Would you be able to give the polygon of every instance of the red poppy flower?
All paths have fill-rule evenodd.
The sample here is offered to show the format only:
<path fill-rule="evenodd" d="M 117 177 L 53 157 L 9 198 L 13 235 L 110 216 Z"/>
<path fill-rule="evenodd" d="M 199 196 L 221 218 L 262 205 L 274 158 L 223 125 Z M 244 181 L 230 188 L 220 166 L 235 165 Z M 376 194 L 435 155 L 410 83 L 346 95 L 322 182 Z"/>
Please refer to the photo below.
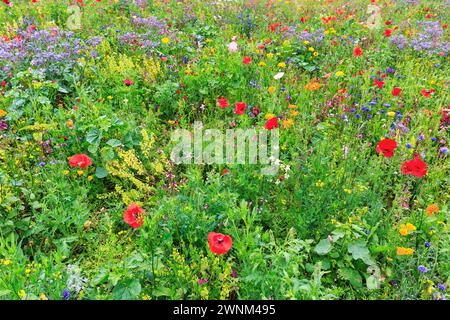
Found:
<path fill-rule="evenodd" d="M 356 58 L 357 57 L 361 56 L 363 52 L 362 51 L 361 46 L 360 48 L 359 46 L 355 48 L 353 52 L 353 54 Z"/>
<path fill-rule="evenodd" d="M 242 115 L 243 115 L 247 106 L 245 102 L 236 102 L 235 104 L 235 108 L 234 110 L 235 114 Z"/>
<path fill-rule="evenodd" d="M 384 85 L 384 81 L 381 81 L 377 79 L 376 80 L 375 78 L 374 85 L 378 86 L 378 88 L 382 89 Z"/>
<path fill-rule="evenodd" d="M 141 208 L 136 204 L 135 205 L 134 203 L 129 205 L 127 209 L 124 211 L 123 218 L 125 222 L 133 228 L 138 228 L 143 225 L 144 221 L 144 216 L 145 210 Z"/>
<path fill-rule="evenodd" d="M 386 29 L 384 32 L 384 36 L 389 37 L 392 35 L 392 29 Z"/>
<path fill-rule="evenodd" d="M 126 86 L 130 86 L 134 84 L 133 80 L 129 79 L 125 79 L 123 82 Z"/>
<path fill-rule="evenodd" d="M 428 89 L 430 90 L 424 89 L 420 91 L 422 92 L 421 93 L 424 97 L 428 98 L 432 95 L 431 94 L 435 92 L 435 90 L 433 89 Z"/>
<path fill-rule="evenodd" d="M 412 160 L 404 162 L 401 167 L 401 170 L 403 174 L 410 174 L 416 177 L 420 177 L 424 176 L 427 172 L 427 166 L 425 162 L 420 159 L 418 153 L 413 156 L 416 157 Z"/>
<path fill-rule="evenodd" d="M 276 24 L 271 24 L 270 27 L 271 32 L 272 31 L 276 31 L 277 27 L 281 26 L 280 25 L 279 23 L 274 23 Z"/>
<path fill-rule="evenodd" d="M 402 91 L 402 89 L 398 87 L 394 87 L 392 91 L 392 95 L 394 96 L 398 96 Z"/>
<path fill-rule="evenodd" d="M 397 147 L 397 145 L 396 141 L 389 139 L 384 139 L 380 141 L 379 142 L 375 150 L 379 155 L 380 151 L 386 158 L 389 158 L 393 156 L 394 155 L 394 151 Z"/>
<path fill-rule="evenodd" d="M 208 237 L 209 247 L 212 252 L 218 254 L 224 254 L 226 253 L 231 249 L 232 245 L 232 239 L 230 236 L 221 234 L 222 233 L 209 232 Z"/>
<path fill-rule="evenodd" d="M 242 62 L 246 65 L 249 64 L 252 60 L 250 57 L 246 56 L 244 56 L 242 61 L 244 61 Z"/>
<path fill-rule="evenodd" d="M 84 154 L 78 154 L 71 157 L 70 156 L 69 165 L 72 167 L 81 167 L 83 171 L 87 166 L 88 166 L 92 165 L 92 161 L 90 157 Z"/>
<path fill-rule="evenodd" d="M 276 117 L 274 117 L 266 121 L 265 126 L 266 129 L 268 130 L 272 130 L 274 128 L 278 128 L 279 124 L 278 125 L 278 121 Z"/>
<path fill-rule="evenodd" d="M 230 105 L 227 99 L 222 97 L 219 97 L 218 99 L 219 107 L 221 108 L 225 108 L 229 106 Z"/>
<path fill-rule="evenodd" d="M 2 87 L 6 87 L 7 83 L 6 81 L 2 81 L 1 84 Z"/>

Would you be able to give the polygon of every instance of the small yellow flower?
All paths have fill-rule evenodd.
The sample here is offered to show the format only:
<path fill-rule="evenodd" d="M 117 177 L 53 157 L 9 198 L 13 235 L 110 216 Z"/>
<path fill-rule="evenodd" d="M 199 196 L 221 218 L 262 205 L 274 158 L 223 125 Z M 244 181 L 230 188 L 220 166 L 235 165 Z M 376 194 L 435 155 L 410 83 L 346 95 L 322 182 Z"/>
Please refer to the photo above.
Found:
<path fill-rule="evenodd" d="M 401 256 L 402 255 L 412 255 L 414 253 L 414 249 L 411 248 L 397 247 L 397 255 Z"/>
<path fill-rule="evenodd" d="M 6 266 L 10 265 L 12 262 L 10 259 L 7 259 L 3 261 L 3 264 Z"/>
<path fill-rule="evenodd" d="M 280 68 L 285 68 L 286 66 L 287 65 L 283 62 L 281 62 L 276 65 Z"/>
<path fill-rule="evenodd" d="M 64 175 L 68 175 L 69 174 L 69 170 L 64 170 L 63 173 Z"/>
<path fill-rule="evenodd" d="M 258 66 L 262 67 L 266 66 L 266 63 L 262 61 L 258 63 Z"/>
<path fill-rule="evenodd" d="M 318 56 L 318 52 L 316 50 L 313 54 L 314 57 L 317 57 Z"/>
<path fill-rule="evenodd" d="M 87 177 L 87 179 L 89 182 L 92 181 L 93 177 L 94 176 L 90 175 Z"/>
<path fill-rule="evenodd" d="M 6 115 L 7 113 L 8 112 L 2 109 L 0 109 L 0 117 L 2 117 Z"/>
<path fill-rule="evenodd" d="M 22 289 L 23 290 L 19 290 L 18 293 L 19 298 L 22 299 L 26 296 L 26 292 Z"/>
<path fill-rule="evenodd" d="M 32 270 L 29 268 L 28 267 L 25 271 L 26 275 L 29 275 L 30 274 Z"/>
<path fill-rule="evenodd" d="M 151 300 L 151 297 L 150 296 L 145 294 L 146 295 L 143 295 L 142 299 L 145 300 Z"/>
<path fill-rule="evenodd" d="M 288 107 L 290 109 L 297 109 L 298 108 L 297 105 L 291 104 L 289 104 Z"/>
<path fill-rule="evenodd" d="M 315 183 L 316 187 L 321 188 L 323 188 L 324 184 L 325 183 L 320 180 L 319 180 Z"/>
<path fill-rule="evenodd" d="M 304 40 L 303 44 L 304 43 L 306 45 L 308 45 L 310 42 L 308 40 Z"/>
<path fill-rule="evenodd" d="M 171 42 L 170 38 L 166 37 L 165 37 L 161 39 L 161 42 L 164 44 L 169 44 Z"/>
<path fill-rule="evenodd" d="M 42 292 L 39 296 L 39 299 L 42 300 L 48 300 L 47 296 L 43 293 Z"/>
<path fill-rule="evenodd" d="M 108 100 L 112 100 L 113 98 L 114 97 L 110 95 L 108 96 L 107 97 Z"/>
<path fill-rule="evenodd" d="M 269 113 L 265 115 L 265 119 L 268 120 L 273 118 L 276 116 L 273 114 Z"/>
<path fill-rule="evenodd" d="M 295 110 L 291 110 L 290 112 L 291 116 L 295 117 L 299 115 L 301 113 Z"/>
<path fill-rule="evenodd" d="M 275 87 L 274 86 L 270 86 L 268 89 L 268 91 L 270 94 L 274 92 L 275 91 Z"/>
<path fill-rule="evenodd" d="M 387 115 L 391 117 L 393 117 L 397 114 L 396 113 L 392 111 L 388 111 L 390 112 L 387 112 Z"/>
<path fill-rule="evenodd" d="M 284 128 L 286 128 L 286 129 L 291 127 L 292 125 L 293 127 L 294 121 L 291 119 L 289 118 L 282 121 L 282 123 Z"/>
<path fill-rule="evenodd" d="M 344 192 L 348 193 L 346 194 L 351 194 L 352 192 L 352 190 L 350 189 L 344 188 L 344 190 L 343 188 Z"/>
<path fill-rule="evenodd" d="M 274 56 L 274 54 L 272 53 L 268 53 L 266 56 L 269 58 L 273 58 Z"/>
<path fill-rule="evenodd" d="M 312 47 L 310 47 L 307 49 L 311 52 L 314 52 L 316 50 Z"/>
<path fill-rule="evenodd" d="M 337 71 L 335 74 L 336 77 L 342 77 L 344 74 L 344 72 L 342 71 Z"/>
<path fill-rule="evenodd" d="M 83 174 L 83 170 L 78 170 L 77 173 L 78 175 L 82 175 Z"/>

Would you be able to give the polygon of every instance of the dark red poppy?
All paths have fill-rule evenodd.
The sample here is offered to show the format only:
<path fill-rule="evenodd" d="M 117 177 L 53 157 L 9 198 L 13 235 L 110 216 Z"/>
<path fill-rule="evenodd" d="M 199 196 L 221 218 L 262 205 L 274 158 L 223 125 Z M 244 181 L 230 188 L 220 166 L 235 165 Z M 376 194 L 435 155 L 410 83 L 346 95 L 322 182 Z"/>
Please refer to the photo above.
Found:
<path fill-rule="evenodd" d="M 247 106 L 245 102 L 236 102 L 235 105 L 234 113 L 239 115 L 243 115 Z"/>
<path fill-rule="evenodd" d="M 143 225 L 144 221 L 144 216 L 145 210 L 141 208 L 136 204 L 135 205 L 134 203 L 129 205 L 127 209 L 124 211 L 123 218 L 125 222 L 133 228 L 138 228 Z"/>
<path fill-rule="evenodd" d="M 81 167 L 83 171 L 87 166 L 88 166 L 92 165 L 92 161 L 90 157 L 84 154 L 78 154 L 71 157 L 70 157 L 69 161 L 69 165 L 72 167 Z"/>
<path fill-rule="evenodd" d="M 267 130 L 271 130 L 275 128 L 278 128 L 279 124 L 278 125 L 278 121 L 276 117 L 274 117 L 266 121 L 265 126 L 265 127 Z"/>
<path fill-rule="evenodd" d="M 395 96 L 399 96 L 399 95 L 402 91 L 402 89 L 398 87 L 394 87 L 392 91 L 392 95 Z"/>
<path fill-rule="evenodd" d="M 130 86 L 134 84 L 133 80 L 129 79 L 125 79 L 123 82 L 126 86 Z"/>
<path fill-rule="evenodd" d="M 424 176 L 427 172 L 427 166 L 425 162 L 420 159 L 418 154 L 415 154 L 413 160 L 406 161 L 402 164 L 401 169 L 402 173 L 405 174 L 410 174 L 416 177 L 420 177 Z"/>
<path fill-rule="evenodd" d="M 244 61 L 242 62 L 246 65 L 249 64 L 252 60 L 250 57 L 246 56 L 244 56 L 242 61 Z"/>
<path fill-rule="evenodd" d="M 357 57 L 361 56 L 363 52 L 362 53 L 362 48 L 358 46 L 359 47 L 357 47 L 353 50 L 353 54 L 356 58 Z"/>
<path fill-rule="evenodd" d="M 218 254 L 224 254 L 226 253 L 231 249 L 232 245 L 232 239 L 230 236 L 221 234 L 222 233 L 209 232 L 208 237 L 209 247 L 212 252 Z"/>
<path fill-rule="evenodd" d="M 397 145 L 396 141 L 389 139 L 384 139 L 380 141 L 379 141 L 377 146 L 375 150 L 379 155 L 380 151 L 386 158 L 389 158 L 393 156 L 394 155 L 394 151 L 397 147 Z"/>
<path fill-rule="evenodd" d="M 219 97 L 218 99 L 219 107 L 221 108 L 225 108 L 229 106 L 230 106 L 230 105 L 227 99 L 222 97 Z"/>

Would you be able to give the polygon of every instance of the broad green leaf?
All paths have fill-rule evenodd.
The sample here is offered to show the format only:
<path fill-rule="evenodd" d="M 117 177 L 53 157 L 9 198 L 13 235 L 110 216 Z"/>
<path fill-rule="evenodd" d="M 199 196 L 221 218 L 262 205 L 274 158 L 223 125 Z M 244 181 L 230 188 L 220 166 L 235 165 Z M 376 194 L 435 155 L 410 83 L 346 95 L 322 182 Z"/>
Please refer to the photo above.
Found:
<path fill-rule="evenodd" d="M 128 280 L 122 281 L 117 284 L 114 288 L 112 292 L 113 297 L 114 299 L 123 300 L 130 300 L 135 298 L 140 294 L 141 290 L 141 285 L 138 279 L 130 279 Z"/>
<path fill-rule="evenodd" d="M 315 249 L 316 253 L 317 253 L 320 255 L 324 255 L 331 251 L 332 247 L 332 246 L 329 240 L 327 239 L 323 239 L 316 245 Z"/>

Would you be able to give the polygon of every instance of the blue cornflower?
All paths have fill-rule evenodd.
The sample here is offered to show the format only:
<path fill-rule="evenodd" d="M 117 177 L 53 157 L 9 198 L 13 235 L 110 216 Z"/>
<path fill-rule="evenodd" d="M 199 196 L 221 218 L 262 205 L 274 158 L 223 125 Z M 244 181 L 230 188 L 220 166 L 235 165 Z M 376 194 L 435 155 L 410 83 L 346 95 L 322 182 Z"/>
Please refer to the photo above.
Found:
<path fill-rule="evenodd" d="M 68 289 L 64 289 L 62 293 L 62 298 L 65 300 L 69 300 L 70 298 L 70 291 L 69 293 Z"/>
<path fill-rule="evenodd" d="M 423 273 L 427 273 L 428 271 L 428 270 L 425 266 L 421 265 L 418 267 L 418 271 Z"/>

